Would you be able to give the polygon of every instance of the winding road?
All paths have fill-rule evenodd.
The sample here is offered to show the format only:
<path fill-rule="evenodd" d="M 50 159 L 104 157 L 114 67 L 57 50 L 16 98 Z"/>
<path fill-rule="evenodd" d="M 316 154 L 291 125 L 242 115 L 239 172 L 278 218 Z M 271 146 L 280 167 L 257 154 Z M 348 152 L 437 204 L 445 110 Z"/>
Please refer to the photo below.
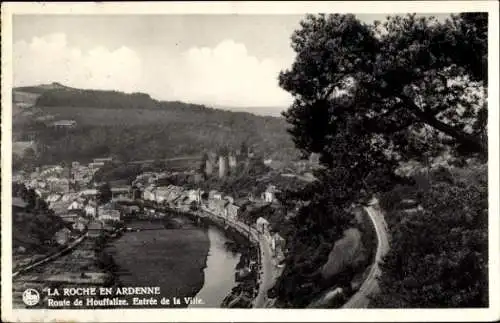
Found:
<path fill-rule="evenodd" d="M 383 258 L 389 250 L 388 229 L 382 213 L 379 208 L 377 199 L 373 199 L 368 206 L 364 207 L 372 222 L 376 231 L 378 243 L 374 263 L 366 279 L 360 288 L 349 300 L 342 308 L 367 308 L 370 301 L 369 296 L 374 294 L 379 290 L 377 278 L 381 275 L 381 271 L 379 265 L 382 261 Z"/>
<path fill-rule="evenodd" d="M 274 285 L 273 268 L 272 258 L 271 254 L 270 245 L 263 235 L 259 235 L 255 233 L 255 230 L 251 230 L 252 234 L 259 242 L 259 247 L 261 254 L 261 272 L 259 286 L 259 290 L 257 295 L 253 303 L 253 308 L 266 308 L 268 298 L 267 295 L 268 290 Z"/>

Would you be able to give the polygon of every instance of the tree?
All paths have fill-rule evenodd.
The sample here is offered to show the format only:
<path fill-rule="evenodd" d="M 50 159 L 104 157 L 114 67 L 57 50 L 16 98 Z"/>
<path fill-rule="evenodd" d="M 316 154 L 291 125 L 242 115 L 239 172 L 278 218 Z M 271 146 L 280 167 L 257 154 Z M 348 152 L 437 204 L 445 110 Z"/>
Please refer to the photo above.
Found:
<path fill-rule="evenodd" d="M 467 307 L 488 307 L 488 213 L 487 172 L 485 168 L 468 170 L 470 177 L 465 179 L 446 178 L 439 180 L 442 175 L 438 173 L 433 174 L 435 183 L 431 189 L 416 191 L 420 195 L 423 209 L 417 212 L 405 213 L 394 206 L 387 208 L 386 218 L 392 233 L 391 247 L 381 266 L 383 274 L 379 281 L 380 291 L 372 301 L 372 306 L 381 308 L 396 307 L 432 308 Z"/>
<path fill-rule="evenodd" d="M 197 211 L 198 209 L 198 205 L 196 201 L 192 201 L 190 204 L 190 210 L 193 211 Z"/>
<path fill-rule="evenodd" d="M 109 183 L 105 183 L 99 187 L 98 192 L 97 199 L 100 204 L 105 204 L 112 200 L 112 196 L 111 187 Z"/>
<path fill-rule="evenodd" d="M 313 295 L 324 286 L 315 279 L 317 268 L 325 263 L 328 249 L 351 223 L 352 217 L 346 210 L 353 204 L 370 197 L 375 193 L 388 191 L 404 180 L 394 174 L 400 162 L 421 156 L 423 152 L 433 155 L 441 154 L 445 150 L 461 154 L 485 156 L 486 108 L 484 90 L 487 80 L 484 75 L 485 36 L 484 29 L 486 19 L 481 14 L 473 16 L 457 15 L 442 23 L 433 18 L 418 18 L 414 15 L 388 17 L 385 23 L 363 24 L 353 15 L 320 15 L 307 15 L 292 36 L 292 47 L 297 55 L 291 68 L 280 73 L 280 86 L 294 96 L 294 104 L 283 114 L 290 126 L 289 131 L 297 148 L 306 156 L 312 153 L 319 153 L 321 163 L 326 167 L 314 172 L 318 180 L 305 190 L 294 194 L 297 199 L 311 202 L 301 208 L 292 222 L 294 228 L 287 239 L 288 254 L 284 271 L 275 288 L 279 300 L 286 306 L 301 307 L 307 305 Z M 464 45 L 473 55 L 471 63 L 455 52 Z M 420 226 L 416 233 L 425 238 L 425 226 Z"/>
<path fill-rule="evenodd" d="M 37 203 L 37 199 L 38 197 L 34 189 L 32 188 L 31 188 L 27 190 L 25 200 L 27 204 L 27 209 L 30 210 L 34 210 L 36 207 Z"/>
<path fill-rule="evenodd" d="M 363 132 L 367 140 L 381 143 L 381 151 L 394 150 L 403 158 L 412 136 L 417 136 L 430 129 L 441 135 L 440 141 L 449 141 L 453 144 L 464 146 L 466 152 L 479 152 L 484 154 L 487 146 L 479 134 L 487 124 L 478 120 L 485 117 L 486 105 L 480 103 L 486 81 L 482 63 L 467 63 L 456 51 L 465 46 L 479 57 L 484 57 L 487 45 L 485 36 L 472 40 L 473 34 L 483 35 L 486 17 L 455 16 L 443 24 L 432 18 L 418 18 L 414 15 L 388 17 L 385 23 L 363 24 L 353 15 L 308 15 L 301 23 L 301 28 L 292 35 L 292 47 L 297 55 L 291 69 L 282 72 L 279 78 L 280 86 L 295 97 L 294 104 L 283 114 L 292 126 L 290 131 L 298 148 L 307 153 L 318 152 L 322 154 L 322 161 L 330 164 L 333 157 L 329 150 L 335 143 L 334 134 L 347 129 L 337 125 L 350 119 L 357 131 Z M 465 45 L 457 41 L 470 39 Z M 464 96 L 466 90 L 473 93 Z M 473 131 L 473 125 L 480 129 Z"/>

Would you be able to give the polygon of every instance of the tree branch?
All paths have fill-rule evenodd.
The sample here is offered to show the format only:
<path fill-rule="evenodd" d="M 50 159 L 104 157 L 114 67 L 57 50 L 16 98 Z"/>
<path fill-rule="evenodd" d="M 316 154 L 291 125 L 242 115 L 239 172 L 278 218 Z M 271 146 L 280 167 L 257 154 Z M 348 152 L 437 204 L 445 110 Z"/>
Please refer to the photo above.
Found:
<path fill-rule="evenodd" d="M 422 110 L 407 96 L 399 96 L 408 107 L 408 108 L 413 114 L 424 122 L 438 130 L 452 137 L 461 143 L 462 143 L 475 148 L 478 152 L 485 152 L 486 148 L 480 139 L 475 136 L 466 133 L 457 128 L 436 119 L 433 114 Z"/>

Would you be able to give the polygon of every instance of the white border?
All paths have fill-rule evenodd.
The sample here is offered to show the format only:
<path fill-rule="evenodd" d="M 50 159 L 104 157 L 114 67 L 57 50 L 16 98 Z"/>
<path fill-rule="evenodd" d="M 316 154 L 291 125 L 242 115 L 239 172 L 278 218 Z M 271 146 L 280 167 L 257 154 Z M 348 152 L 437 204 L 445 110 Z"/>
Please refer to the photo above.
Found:
<path fill-rule="evenodd" d="M 1 167 L 2 175 L 2 215 L 1 219 L 2 235 L 2 305 L 2 321 L 39 322 L 56 321 L 91 322 L 188 321 L 207 321 L 214 322 L 231 321 L 280 322 L 317 321 L 475 321 L 491 321 L 500 319 L 499 303 L 499 258 L 500 252 L 499 229 L 500 225 L 499 218 L 500 211 L 498 195 L 499 189 L 499 99 L 498 95 L 499 83 L 498 73 L 499 45 L 498 23 L 499 19 L 498 5 L 497 1 L 414 1 L 386 2 L 380 1 L 364 2 L 183 2 L 161 3 L 154 2 L 88 3 L 2 3 L 2 141 Z M 11 269 L 11 257 L 11 179 L 11 104 L 12 70 L 11 58 L 12 52 L 12 14 L 202 14 L 297 14 L 327 12 L 360 13 L 404 13 L 408 12 L 429 13 L 454 13 L 466 11 L 489 11 L 489 122 L 488 126 L 489 146 L 489 256 L 490 309 L 413 309 L 381 310 L 367 309 L 359 310 L 339 309 L 331 310 L 313 309 L 254 309 L 248 310 L 226 309 L 148 309 L 134 310 L 130 309 L 106 310 L 12 310 L 12 291 Z"/>

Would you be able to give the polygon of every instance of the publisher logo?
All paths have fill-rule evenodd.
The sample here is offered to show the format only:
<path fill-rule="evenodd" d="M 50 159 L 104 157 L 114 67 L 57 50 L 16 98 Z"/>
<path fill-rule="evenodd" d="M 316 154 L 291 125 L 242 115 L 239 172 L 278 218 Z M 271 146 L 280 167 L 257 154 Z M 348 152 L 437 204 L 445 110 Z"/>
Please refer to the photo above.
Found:
<path fill-rule="evenodd" d="M 22 297 L 24 303 L 29 306 L 33 306 L 37 304 L 38 304 L 39 300 L 40 300 L 40 296 L 38 291 L 30 288 L 31 289 L 27 289 L 23 292 Z"/>

